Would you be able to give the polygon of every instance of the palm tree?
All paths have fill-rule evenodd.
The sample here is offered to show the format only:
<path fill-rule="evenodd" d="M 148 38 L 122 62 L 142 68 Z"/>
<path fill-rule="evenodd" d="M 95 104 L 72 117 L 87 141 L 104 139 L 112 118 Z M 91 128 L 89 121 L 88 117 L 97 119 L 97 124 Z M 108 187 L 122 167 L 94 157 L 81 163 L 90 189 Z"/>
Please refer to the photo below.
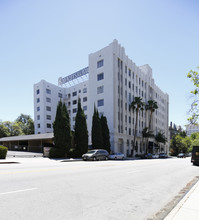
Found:
<path fill-rule="evenodd" d="M 158 106 L 156 101 L 152 100 L 148 100 L 148 101 L 145 107 L 146 109 L 146 111 L 150 111 L 149 124 L 148 128 L 149 126 L 149 131 L 151 129 L 152 115 L 155 110 L 158 109 Z"/>
<path fill-rule="evenodd" d="M 149 123 L 149 127 L 148 125 L 149 132 L 153 132 L 150 130 L 152 130 L 151 125 L 153 112 L 157 109 L 158 109 L 158 106 L 156 101 L 152 100 L 148 100 L 147 104 L 145 106 L 146 111 L 149 111 L 150 112 Z M 148 151 L 148 141 L 149 137 L 147 137 L 147 142 L 146 140 L 147 145 L 146 150 L 146 154 Z"/>
<path fill-rule="evenodd" d="M 148 140 L 148 138 L 153 137 L 154 137 L 154 135 L 152 131 L 150 131 L 148 127 L 145 127 L 142 131 L 142 135 L 143 139 L 147 139 L 145 141 L 146 148 L 145 149 L 145 153 L 149 152 L 148 151 L 147 146 Z"/>
<path fill-rule="evenodd" d="M 144 103 L 142 102 L 142 98 L 140 97 L 135 97 L 130 106 L 133 110 L 133 113 L 135 110 L 136 114 L 136 119 L 134 133 L 133 147 L 132 152 L 132 156 L 134 155 L 135 143 L 135 141 L 137 133 L 137 129 L 138 115 L 140 110 L 143 111 L 144 109 Z"/>

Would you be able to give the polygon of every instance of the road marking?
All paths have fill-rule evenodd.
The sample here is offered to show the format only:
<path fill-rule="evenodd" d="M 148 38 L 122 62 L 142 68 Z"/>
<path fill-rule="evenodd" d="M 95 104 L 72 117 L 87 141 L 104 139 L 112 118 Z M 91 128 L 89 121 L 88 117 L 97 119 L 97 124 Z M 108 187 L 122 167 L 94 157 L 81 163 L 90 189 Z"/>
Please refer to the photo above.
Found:
<path fill-rule="evenodd" d="M 130 171 L 126 173 L 128 174 L 140 172 L 142 171 L 139 170 L 134 170 L 136 171 Z"/>
<path fill-rule="evenodd" d="M 38 188 L 29 188 L 31 189 L 26 189 L 13 191 L 0 193 L 0 195 L 4 195 L 8 194 L 17 193 L 29 191 L 35 190 Z"/>

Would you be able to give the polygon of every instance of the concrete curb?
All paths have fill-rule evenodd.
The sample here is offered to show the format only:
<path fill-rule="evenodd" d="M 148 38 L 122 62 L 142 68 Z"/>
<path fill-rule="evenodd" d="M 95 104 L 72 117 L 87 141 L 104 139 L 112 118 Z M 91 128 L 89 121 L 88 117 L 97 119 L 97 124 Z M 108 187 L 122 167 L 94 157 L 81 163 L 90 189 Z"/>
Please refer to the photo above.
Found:
<path fill-rule="evenodd" d="M 199 219 L 199 209 L 198 210 L 190 209 L 186 208 L 185 205 L 188 202 L 194 206 L 195 204 L 194 200 L 192 199 L 191 201 L 190 197 L 193 195 L 197 194 L 196 189 L 198 190 L 199 188 L 199 179 L 190 190 L 180 201 L 174 208 L 164 219 L 165 220 L 179 220 L 188 219 L 185 216 L 184 211 L 187 213 L 188 213 L 189 218 L 193 220 L 195 219 Z M 195 215 L 195 211 L 197 211 L 198 213 L 197 218 L 191 218 L 191 213 Z M 183 215 L 184 217 L 182 218 L 183 217 L 179 217 Z M 198 198 L 198 195 L 197 196 Z M 198 200 L 199 202 L 199 199 Z"/>

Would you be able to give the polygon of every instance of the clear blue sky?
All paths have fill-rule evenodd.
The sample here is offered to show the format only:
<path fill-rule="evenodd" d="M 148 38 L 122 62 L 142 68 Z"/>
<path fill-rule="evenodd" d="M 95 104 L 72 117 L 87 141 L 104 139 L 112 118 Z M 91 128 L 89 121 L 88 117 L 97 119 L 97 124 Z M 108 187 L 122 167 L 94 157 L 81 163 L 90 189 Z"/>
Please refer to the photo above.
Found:
<path fill-rule="evenodd" d="M 88 65 L 88 54 L 96 51 L 106 46 L 116 38 L 121 45 L 125 47 L 126 53 L 138 66 L 148 64 L 152 67 L 155 82 L 163 91 L 168 93 L 170 98 L 170 104 L 169 121 L 172 121 L 178 125 L 183 125 L 187 123 L 186 119 L 190 104 L 190 91 L 193 85 L 186 76 L 187 72 L 191 69 L 196 69 L 199 64 L 199 0 L 193 0 L 73 0 L 0 0 L 0 111 L 0 120 L 5 121 L 14 121 L 21 113 L 28 114 L 34 117 L 33 104 L 33 84 L 38 82 L 42 79 L 57 85 L 58 78 L 68 75 Z"/>

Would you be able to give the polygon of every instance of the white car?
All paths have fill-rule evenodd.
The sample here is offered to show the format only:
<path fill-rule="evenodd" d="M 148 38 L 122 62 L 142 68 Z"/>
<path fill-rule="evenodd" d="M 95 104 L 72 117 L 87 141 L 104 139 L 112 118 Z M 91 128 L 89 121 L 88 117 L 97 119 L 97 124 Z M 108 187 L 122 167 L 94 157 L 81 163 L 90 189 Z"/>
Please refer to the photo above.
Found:
<path fill-rule="evenodd" d="M 119 153 L 114 153 L 109 155 L 109 159 L 115 159 L 113 160 L 122 159 L 122 161 L 125 157 L 123 153 L 117 152 Z"/>
<path fill-rule="evenodd" d="M 157 154 L 152 154 L 152 158 L 157 159 L 155 158 L 159 158 L 159 155 Z"/>

